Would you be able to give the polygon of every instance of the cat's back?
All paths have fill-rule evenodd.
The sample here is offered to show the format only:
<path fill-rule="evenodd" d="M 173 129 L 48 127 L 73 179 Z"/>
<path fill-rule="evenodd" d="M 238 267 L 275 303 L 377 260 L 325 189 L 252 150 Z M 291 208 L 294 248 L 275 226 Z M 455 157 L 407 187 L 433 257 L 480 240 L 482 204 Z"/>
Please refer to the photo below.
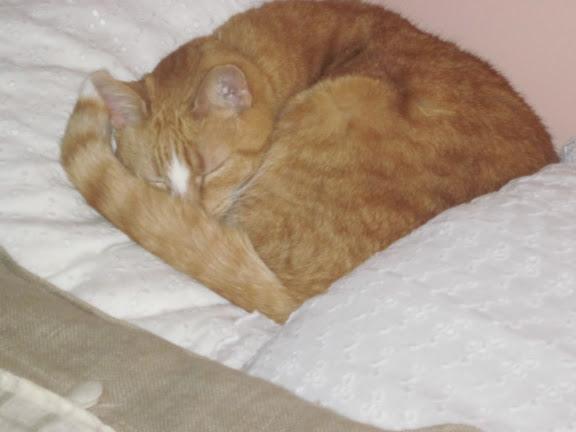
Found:
<path fill-rule="evenodd" d="M 500 74 L 485 62 L 450 43 L 421 31 L 399 16 L 380 7 L 357 2 L 321 2 L 289 1 L 271 3 L 248 14 L 246 21 L 233 22 L 232 26 L 258 28 L 272 39 L 262 38 L 248 50 L 255 56 L 257 51 L 275 53 L 261 62 L 280 83 L 302 80 L 301 76 L 312 77 L 308 86 L 291 94 L 278 119 L 264 163 L 231 212 L 230 219 L 247 231 L 258 253 L 285 285 L 306 297 L 321 290 L 367 258 L 445 209 L 499 188 L 513 178 L 530 174 L 556 159 L 547 131 L 535 113 Z M 278 52 L 285 58 L 276 64 Z M 290 92 L 278 84 L 279 91 Z"/>
<path fill-rule="evenodd" d="M 473 130 L 475 126 L 496 124 L 501 132 L 512 118 L 522 121 L 523 128 L 512 126 L 511 136 L 517 137 L 522 130 L 526 131 L 523 144 L 551 158 L 550 137 L 538 117 L 502 75 L 485 61 L 461 49 L 455 44 L 422 31 L 398 14 L 379 6 L 358 1 L 340 0 L 315 1 L 303 0 L 273 1 L 233 18 L 223 26 L 219 36 L 226 43 L 237 48 L 250 57 L 266 72 L 276 90 L 286 100 L 320 82 L 340 77 L 359 76 L 377 79 L 387 86 L 399 112 L 407 119 L 420 122 L 425 126 L 434 126 L 439 118 L 459 118 L 461 122 L 458 127 Z M 471 136 L 479 135 L 483 128 L 477 128 Z"/>

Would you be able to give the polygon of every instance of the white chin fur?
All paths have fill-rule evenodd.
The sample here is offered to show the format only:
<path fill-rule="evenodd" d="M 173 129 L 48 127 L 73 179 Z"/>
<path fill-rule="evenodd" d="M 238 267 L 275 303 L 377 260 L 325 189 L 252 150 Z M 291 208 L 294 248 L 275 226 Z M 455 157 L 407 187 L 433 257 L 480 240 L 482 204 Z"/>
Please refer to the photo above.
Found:
<path fill-rule="evenodd" d="M 89 77 L 82 83 L 79 94 L 79 99 L 83 99 L 102 100 L 92 81 Z"/>
<path fill-rule="evenodd" d="M 181 162 L 173 152 L 170 167 L 168 171 L 168 176 L 170 180 L 170 186 L 171 190 L 174 195 L 182 196 L 186 194 L 188 188 L 188 184 L 190 173 L 188 167 Z"/>

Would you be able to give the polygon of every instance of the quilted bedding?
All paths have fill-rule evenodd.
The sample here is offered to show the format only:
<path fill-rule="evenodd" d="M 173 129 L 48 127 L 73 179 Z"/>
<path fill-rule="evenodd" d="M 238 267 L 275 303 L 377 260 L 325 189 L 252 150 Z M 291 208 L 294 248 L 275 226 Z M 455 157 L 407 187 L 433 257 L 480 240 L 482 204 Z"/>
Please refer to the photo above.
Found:
<path fill-rule="evenodd" d="M 89 208 L 67 181 L 58 161 L 58 143 L 81 82 L 89 71 L 106 68 L 119 78 L 129 79 L 151 69 L 162 56 L 195 35 L 204 34 L 232 14 L 258 4 L 260 0 L 206 0 L 189 2 L 141 0 L 107 2 L 70 0 L 66 2 L 2 1 L 0 12 L 0 244 L 27 269 L 111 315 L 148 330 L 187 349 L 277 383 L 310 400 L 325 405 L 358 420 L 394 429 L 448 422 L 465 422 L 493 431 L 576 431 L 576 283 L 576 218 L 576 165 L 568 162 L 554 165 L 535 175 L 512 183 L 501 191 L 445 213 L 336 283 L 330 292 L 309 302 L 282 328 L 260 315 L 243 312 L 138 247 Z M 576 160 L 573 145 L 566 147 L 566 161 Z"/>

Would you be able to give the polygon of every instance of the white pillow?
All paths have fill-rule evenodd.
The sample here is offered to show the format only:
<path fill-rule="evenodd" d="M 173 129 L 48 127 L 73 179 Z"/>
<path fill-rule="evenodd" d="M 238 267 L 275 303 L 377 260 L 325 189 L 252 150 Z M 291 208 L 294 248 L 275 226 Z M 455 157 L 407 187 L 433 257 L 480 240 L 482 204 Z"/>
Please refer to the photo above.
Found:
<path fill-rule="evenodd" d="M 576 165 L 555 164 L 532 176 L 516 180 L 499 191 L 448 211 L 371 259 L 351 274 L 336 283 L 327 293 L 306 303 L 247 367 L 248 372 L 279 384 L 312 401 L 317 401 L 354 419 L 387 428 L 400 429 L 438 423 L 459 422 L 476 425 L 489 432 L 564 432 L 576 429 Z"/>

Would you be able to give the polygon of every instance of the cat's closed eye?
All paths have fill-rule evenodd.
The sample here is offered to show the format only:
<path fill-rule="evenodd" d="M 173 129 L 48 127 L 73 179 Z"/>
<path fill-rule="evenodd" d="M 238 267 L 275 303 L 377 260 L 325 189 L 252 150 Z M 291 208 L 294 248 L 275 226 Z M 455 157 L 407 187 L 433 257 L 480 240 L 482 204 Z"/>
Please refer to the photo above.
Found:
<path fill-rule="evenodd" d="M 148 179 L 148 182 L 152 185 L 159 188 L 164 190 L 168 190 L 169 188 L 169 186 L 165 179 L 158 178 L 154 178 L 152 179 Z"/>

